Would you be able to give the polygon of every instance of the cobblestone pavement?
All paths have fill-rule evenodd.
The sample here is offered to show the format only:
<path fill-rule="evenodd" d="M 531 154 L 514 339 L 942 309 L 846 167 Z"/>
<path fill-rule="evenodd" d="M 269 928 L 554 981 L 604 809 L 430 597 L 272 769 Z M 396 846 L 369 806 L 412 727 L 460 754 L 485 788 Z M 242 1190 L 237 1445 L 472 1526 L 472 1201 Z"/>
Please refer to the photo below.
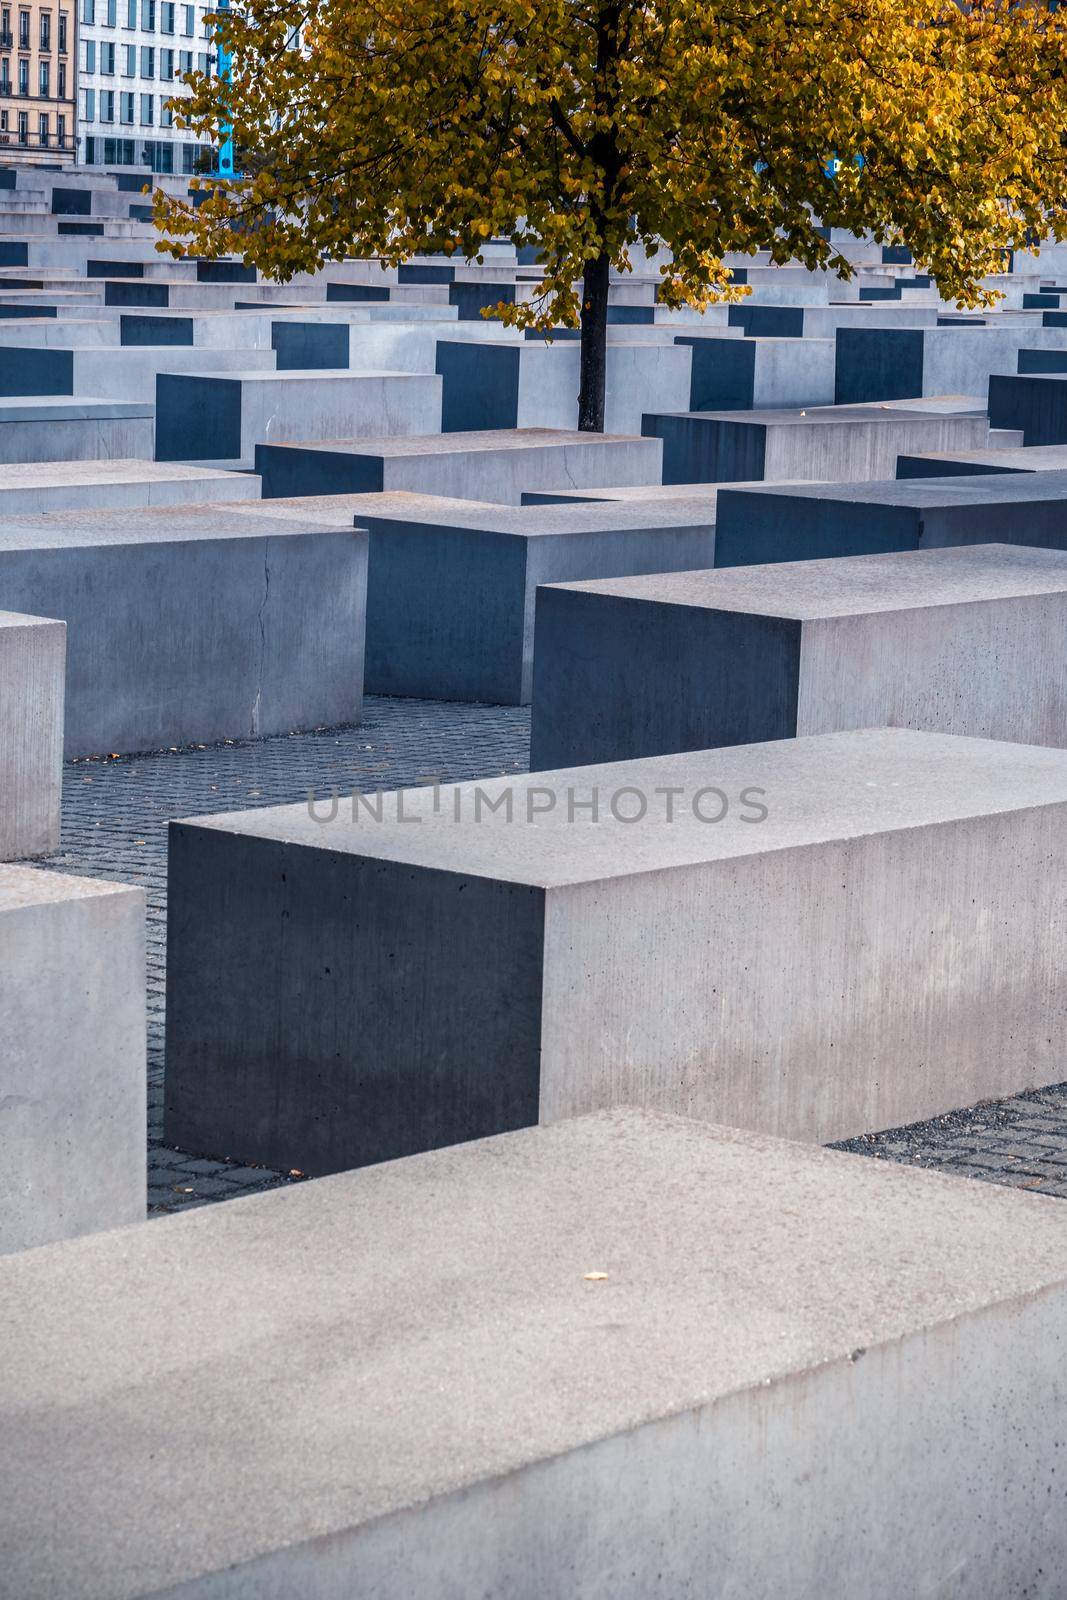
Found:
<path fill-rule="evenodd" d="M 364 723 L 358 727 L 138 756 L 70 763 L 65 771 L 62 852 L 40 864 L 56 869 L 143 885 L 148 902 L 148 1097 L 149 1213 L 160 1214 L 296 1181 L 293 1176 L 243 1164 L 196 1158 L 162 1144 L 163 1005 L 165 961 L 166 827 L 170 818 L 304 800 L 310 791 L 325 799 L 335 785 L 343 792 L 399 787 L 437 778 L 448 781 L 522 771 L 528 764 L 529 717 L 523 709 L 367 698 Z M 1067 1082 L 960 1112 L 933 1121 L 847 1141 L 838 1148 L 1067 1198 Z"/>

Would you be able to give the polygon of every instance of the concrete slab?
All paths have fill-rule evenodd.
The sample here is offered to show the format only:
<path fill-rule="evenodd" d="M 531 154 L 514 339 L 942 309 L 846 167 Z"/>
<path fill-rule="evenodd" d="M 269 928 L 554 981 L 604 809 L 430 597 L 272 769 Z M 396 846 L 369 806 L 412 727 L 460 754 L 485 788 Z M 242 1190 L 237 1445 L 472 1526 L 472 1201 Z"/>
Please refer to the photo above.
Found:
<path fill-rule="evenodd" d="M 0 865 L 0 1253 L 25 1250 L 78 1235 L 144 1220 L 146 1180 L 145 945 L 144 896 L 140 889 L 24 867 Z M 5 1548 L 5 1586 L 11 1571 Z"/>
<path fill-rule="evenodd" d="M 628 484 L 659 484 L 663 448 L 658 441 L 547 429 L 498 430 L 440 433 L 421 437 L 337 440 L 257 445 L 255 456 L 256 470 L 262 475 L 266 497 L 343 493 L 407 491 L 506 504 L 519 504 L 524 491 L 537 487 L 583 487 L 609 481 Z"/>
<path fill-rule="evenodd" d="M 459 343 L 443 338 L 438 342 L 436 369 L 443 377 L 442 427 L 445 432 L 538 427 L 572 430 L 577 426 L 580 352 L 576 341 Z M 640 435 L 643 410 L 680 410 L 689 404 L 692 353 L 685 346 L 661 341 L 608 343 L 605 428 L 614 435 Z"/>
<path fill-rule="evenodd" d="M 875 726 L 905 727 L 1033 744 L 1067 746 L 1067 553 L 988 543 L 958 548 L 601 580 L 540 588 L 537 595 L 531 768 L 547 769 Z"/>
<path fill-rule="evenodd" d="M 732 480 L 862 480 L 890 477 L 901 451 L 982 448 L 988 443 L 988 423 L 983 411 L 958 408 L 955 402 L 918 411 L 901 407 L 819 407 L 794 411 L 691 412 L 674 415 L 645 414 L 640 432 L 664 440 L 663 479 L 665 483 L 722 482 Z"/>
<path fill-rule="evenodd" d="M 204 357 L 198 350 L 172 347 L 92 348 L 50 346 L 46 348 L 31 346 L 0 346 L 0 394 L 90 395 L 124 401 L 154 402 L 158 373 L 202 369 Z M 211 360 L 216 372 L 274 371 L 275 357 L 273 350 L 215 349 Z"/>
<path fill-rule="evenodd" d="M 139 457 L 150 460 L 152 453 L 154 407 L 150 404 L 93 398 L 62 399 L 34 396 L 0 397 L 0 463 L 17 463 Z"/>
<path fill-rule="evenodd" d="M 165 1111 L 168 1144 L 318 1174 L 617 1104 L 633 1103 L 822 1142 L 909 1122 L 1058 1079 L 1063 1054 L 1049 1021 L 1067 1002 L 1062 950 L 1067 931 L 1067 754 L 1060 750 L 890 729 L 831 734 L 365 798 L 194 819 L 171 825 Z"/>
<path fill-rule="evenodd" d="M 988 474 L 1019 472 L 1043 472 L 1067 470 L 1067 445 L 1013 447 L 965 452 L 924 453 L 898 456 L 896 476 L 900 479 L 923 477 L 974 476 Z"/>
<path fill-rule="evenodd" d="M 26 463 L 5 466 L 0 489 L 0 516 L 16 513 L 37 514 L 63 510 L 257 500 L 260 494 L 260 478 L 253 474 L 242 474 L 176 464 L 130 459 L 64 462 Z"/>
<path fill-rule="evenodd" d="M 868 482 L 719 490 L 716 517 L 716 566 L 729 566 L 997 542 L 1052 549 L 1067 549 L 1067 478 L 1060 472 L 1027 473 Z"/>
<path fill-rule="evenodd" d="M 232 737 L 250 737 L 359 720 L 361 708 L 367 537 L 349 521 L 309 516 L 292 520 L 261 514 L 258 502 L 10 517 L 0 523 L 0 606 L 64 619 L 68 627 L 65 753 L 69 756 L 152 749 Z"/>
<path fill-rule="evenodd" d="M 1055 1514 L 1067 1406 L 1063 1387 L 1067 1210 L 1048 1199 L 669 1118 L 622 1112 L 525 1132 L 210 1208 L 0 1263 L 0 1420 L 9 1443 L 0 1460 L 0 1527 L 10 1584 L 21 1600 L 146 1600 L 150 1596 L 409 1600 L 476 1594 L 490 1600 L 702 1594 L 709 1571 L 732 1593 L 805 1600 L 823 1585 L 869 1600 L 918 1594 L 932 1572 L 958 1591 L 1050 1596 L 1067 1554 L 1064 1519 Z"/>
<path fill-rule="evenodd" d="M 870 403 L 897 398 L 940 395 L 953 390 L 983 393 L 992 373 L 1015 373 L 1020 351 L 1027 347 L 1067 353 L 1067 330 L 1022 326 L 887 329 L 842 328 L 836 335 L 836 400 L 842 403 Z"/>
<path fill-rule="evenodd" d="M 994 375 L 989 379 L 989 403 L 991 424 L 996 427 L 1022 429 L 1024 446 L 1067 445 L 1067 377 L 1028 375 Z"/>
<path fill-rule="evenodd" d="M 66 628 L 62 621 L 0 611 L 0 748 L 3 752 L 3 802 L 0 806 L 0 862 L 46 854 L 59 848 L 62 765 Z"/>
<path fill-rule="evenodd" d="M 714 526 L 705 503 L 563 506 L 517 508 L 403 493 L 362 496 L 355 516 L 370 536 L 367 614 L 367 692 L 503 704 L 526 704 L 530 698 L 534 640 L 534 603 L 537 584 L 564 579 L 706 566 L 714 557 Z"/>
<path fill-rule="evenodd" d="M 431 374 L 306 372 L 248 372 L 218 376 L 213 373 L 160 375 L 157 382 L 156 460 L 240 461 L 251 468 L 257 444 L 297 439 L 423 434 L 433 432 L 440 424 L 441 379 Z"/>
<path fill-rule="evenodd" d="M 834 343 L 833 339 L 754 337 L 738 339 L 680 335 L 675 341 L 692 349 L 692 376 L 688 406 L 691 411 L 746 410 L 795 406 L 830 405 L 834 400 Z M 779 313 L 793 308 L 754 308 Z"/>

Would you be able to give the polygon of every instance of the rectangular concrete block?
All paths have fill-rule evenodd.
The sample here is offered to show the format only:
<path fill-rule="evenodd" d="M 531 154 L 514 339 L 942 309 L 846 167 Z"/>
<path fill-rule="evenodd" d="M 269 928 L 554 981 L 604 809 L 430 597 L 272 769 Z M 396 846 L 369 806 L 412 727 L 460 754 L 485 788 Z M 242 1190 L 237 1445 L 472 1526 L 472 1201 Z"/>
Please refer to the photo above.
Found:
<path fill-rule="evenodd" d="M 0 348 L 0 393 L 11 394 L 74 395 L 89 394 L 103 399 L 154 402 L 157 374 L 161 371 L 179 371 L 203 367 L 203 356 L 199 350 L 169 347 L 97 348 L 42 348 L 31 346 Z M 212 359 L 217 370 L 274 370 L 275 356 L 271 350 L 215 350 Z"/>
<path fill-rule="evenodd" d="M 431 374 L 285 371 L 231 373 L 224 377 L 205 374 L 160 375 L 157 381 L 156 460 L 231 460 L 252 466 L 256 444 L 286 440 L 430 433 L 439 428 L 441 379 Z"/>
<path fill-rule="evenodd" d="M 0 524 L 0 606 L 65 620 L 68 632 L 65 748 L 67 756 L 143 750 L 357 721 L 361 714 L 367 536 L 338 518 L 306 516 L 298 520 L 265 515 L 256 501 L 222 506 L 200 505 L 11 518 Z"/>
<path fill-rule="evenodd" d="M 832 339 L 757 337 L 737 339 L 678 335 L 676 342 L 692 349 L 692 376 L 688 408 L 693 411 L 746 410 L 783 407 L 829 405 L 834 401 L 834 343 Z M 787 313 L 800 308 L 762 307 L 776 313 Z"/>
<path fill-rule="evenodd" d="M 974 476 L 989 474 L 1017 472 L 1042 472 L 1067 470 L 1067 445 L 1020 447 L 1008 445 L 981 451 L 929 453 L 898 456 L 896 476 L 900 479 L 923 477 Z M 1021 433 L 1018 437 L 1021 446 Z"/>
<path fill-rule="evenodd" d="M 357 516 L 370 535 L 367 611 L 367 692 L 502 704 L 529 703 L 534 646 L 534 604 L 537 584 L 573 577 L 673 570 L 707 565 L 713 557 L 714 527 L 706 505 L 601 505 L 513 508 L 414 494 L 365 496 Z"/>
<path fill-rule="evenodd" d="M 62 621 L 0 611 L 0 750 L 2 754 L 2 803 L 0 807 L 0 862 L 43 855 L 59 848 L 63 742 L 66 629 Z"/>
<path fill-rule="evenodd" d="M 996 542 L 1059 550 L 1067 549 L 1067 477 L 1059 471 L 852 483 L 833 483 L 718 490 L 715 565 L 758 564 Z"/>
<path fill-rule="evenodd" d="M 820 1142 L 895 1126 L 1058 1079 L 1063 1057 L 1050 1020 L 1066 1002 L 1067 752 L 1055 749 L 879 728 L 368 797 L 194 819 L 171 825 L 167 1000 L 166 1141 L 182 1148 L 319 1174 L 618 1104 L 636 1104 Z"/>
<path fill-rule="evenodd" d="M 443 378 L 442 427 L 445 432 L 538 427 L 571 430 L 577 427 L 580 353 L 576 341 L 560 340 L 552 343 L 521 341 L 473 343 L 442 338 L 437 343 L 436 370 Z M 692 357 L 687 347 L 662 341 L 643 343 L 608 343 L 605 430 L 616 435 L 640 435 L 643 410 L 681 410 L 689 404 Z"/>
<path fill-rule="evenodd" d="M 16 463 L 138 457 L 152 459 L 154 406 L 147 403 L 100 399 L 25 396 L 0 398 L 0 462 Z"/>
<path fill-rule="evenodd" d="M 958 392 L 979 394 L 985 392 L 992 373 L 1015 373 L 1024 346 L 1039 347 L 1048 355 L 1058 352 L 1067 357 L 1067 332 L 1024 324 L 1008 326 L 839 329 L 836 338 L 836 400 L 840 403 L 876 403 L 883 400 Z"/>
<path fill-rule="evenodd" d="M 548 769 L 876 726 L 902 727 L 1035 744 L 1067 746 L 1067 553 L 993 544 L 958 548 L 601 580 L 540 588 L 537 598 L 531 753 L 532 769 Z"/>
<path fill-rule="evenodd" d="M 1024 446 L 1067 445 L 1067 377 L 1032 375 L 994 375 L 989 379 L 989 411 L 991 427 L 1021 429 L 1024 435 Z"/>
<path fill-rule="evenodd" d="M 68 510 L 248 500 L 259 500 L 261 480 L 255 475 L 177 464 L 132 459 L 102 460 L 72 463 L 24 463 L 5 466 L 0 487 L 0 517 L 16 513 L 39 514 Z"/>
<path fill-rule="evenodd" d="M 0 1255 L 144 1220 L 146 1199 L 146 1117 L 144 895 L 140 889 L 24 867 L 0 866 Z M 5 1583 L 11 1579 L 5 1551 Z"/>
<path fill-rule="evenodd" d="M 692 412 L 675 415 L 644 415 L 642 434 L 664 440 L 663 483 L 725 482 L 731 480 L 866 480 L 893 476 L 898 454 L 904 451 L 980 448 L 988 443 L 988 422 L 983 412 L 909 411 L 892 408 L 827 406 L 802 410 L 737 413 Z"/>
<path fill-rule="evenodd" d="M 1052 1596 L 1067 1550 L 1058 1504 L 1064 1426 L 1067 1211 L 1046 1198 L 674 1119 L 626 1112 L 576 1120 L 230 1203 L 0 1262 L 0 1313 L 6 1358 L 0 1373 L 0 1524 L 9 1584 L 21 1600 L 148 1600 L 148 1596 L 419 1600 L 702 1596 L 711 1572 L 725 1593 L 803 1600 L 825 1588 L 867 1600 L 919 1595 L 931 1574 L 949 1574 L 944 1593 Z"/>
<path fill-rule="evenodd" d="M 407 439 L 331 440 L 257 445 L 255 459 L 266 497 L 400 491 L 517 505 L 525 491 L 543 487 L 577 488 L 610 482 L 631 485 L 659 484 L 663 446 L 656 440 L 546 429 L 498 430 L 470 433 L 442 433 Z"/>

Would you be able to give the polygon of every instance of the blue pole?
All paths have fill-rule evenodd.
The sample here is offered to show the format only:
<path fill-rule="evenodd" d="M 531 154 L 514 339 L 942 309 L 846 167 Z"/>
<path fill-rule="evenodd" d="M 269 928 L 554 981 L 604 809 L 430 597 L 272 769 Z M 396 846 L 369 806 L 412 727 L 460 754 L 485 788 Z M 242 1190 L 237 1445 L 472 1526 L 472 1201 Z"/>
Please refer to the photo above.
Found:
<path fill-rule="evenodd" d="M 234 171 L 234 144 L 232 136 L 232 125 L 226 121 L 220 128 L 221 138 L 216 157 L 216 176 L 222 179 L 231 179 L 239 175 Z M 228 83 L 232 83 L 232 64 L 230 52 L 220 43 L 217 47 L 217 62 L 216 69 L 219 78 Z M 230 0 L 216 0 L 216 10 L 225 11 L 229 9 Z"/>

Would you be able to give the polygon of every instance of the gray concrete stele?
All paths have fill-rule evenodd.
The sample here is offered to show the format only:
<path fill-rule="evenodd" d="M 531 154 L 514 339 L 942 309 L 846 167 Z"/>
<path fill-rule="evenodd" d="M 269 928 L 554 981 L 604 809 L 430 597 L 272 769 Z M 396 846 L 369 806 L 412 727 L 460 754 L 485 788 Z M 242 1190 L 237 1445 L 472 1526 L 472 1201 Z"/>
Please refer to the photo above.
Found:
<path fill-rule="evenodd" d="M 144 1220 L 146 1197 L 145 901 L 142 889 L 4 864 L 0 868 L 0 1255 Z"/>
<path fill-rule="evenodd" d="M 0 607 L 62 619 L 69 628 L 64 747 L 67 756 L 139 751 L 233 737 L 251 737 L 360 719 L 362 699 L 367 537 L 347 519 L 308 512 L 299 520 L 276 514 L 256 500 L 216 506 L 202 504 L 0 519 Z"/>
<path fill-rule="evenodd" d="M 636 1103 L 820 1142 L 890 1127 L 1052 1081 L 1063 1073 L 1059 1037 L 1047 1022 L 1066 1004 L 1067 751 L 899 730 L 864 730 L 510 778 L 192 819 L 171 825 L 165 1107 L 167 1143 L 316 1175 L 616 1104 Z"/>
<path fill-rule="evenodd" d="M 1067 552 L 983 543 L 955 548 L 550 585 L 538 590 L 531 743 L 531 768 L 548 769 L 874 726 L 895 726 L 1036 744 L 1067 746 Z"/>
<path fill-rule="evenodd" d="M 413 1600 L 525 1600 L 707 1596 L 709 1573 L 723 1594 L 804 1600 L 818 1593 L 868 1600 L 920 1595 L 934 1573 L 946 1595 L 1051 1596 L 1067 1560 L 1067 1520 L 1057 1514 L 1067 1409 L 1063 1379 L 1067 1314 L 1067 1207 L 1034 1195 L 630 1110 L 520 1133 L 250 1198 L 0 1262 L 0 1532 L 8 1590 L 20 1600 L 237 1600 Z"/>
<path fill-rule="evenodd" d="M 0 749 L 2 756 L 0 819 L 0 862 L 47 854 L 59 848 L 60 839 L 66 645 L 66 627 L 63 621 L 0 611 Z"/>
<path fill-rule="evenodd" d="M 1067 475 L 1059 471 L 819 484 L 719 490 L 716 513 L 716 566 L 758 564 L 996 542 L 1059 550 L 1067 549 Z"/>

